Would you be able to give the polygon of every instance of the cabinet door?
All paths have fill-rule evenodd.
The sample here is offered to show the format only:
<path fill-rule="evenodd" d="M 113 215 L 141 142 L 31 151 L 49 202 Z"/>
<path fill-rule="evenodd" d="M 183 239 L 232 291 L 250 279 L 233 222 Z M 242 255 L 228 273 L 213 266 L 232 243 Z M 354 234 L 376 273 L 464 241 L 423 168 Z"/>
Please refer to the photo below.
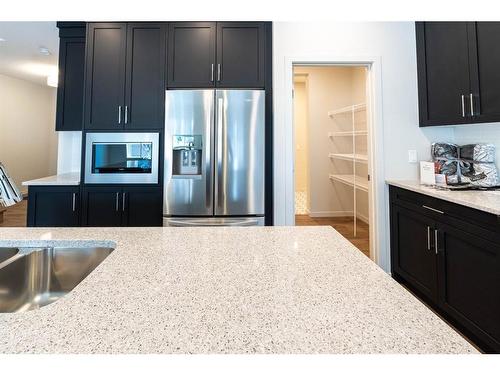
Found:
<path fill-rule="evenodd" d="M 493 351 L 500 352 L 500 244 L 482 238 L 444 224 L 440 224 L 438 240 L 439 255 L 439 302 L 442 309 L 455 319 L 484 344 Z"/>
<path fill-rule="evenodd" d="M 59 73 L 57 93 L 56 128 L 57 131 L 73 131 L 82 130 L 83 120 L 84 71 L 85 61 L 85 38 L 63 38 L 60 39 L 59 56 Z"/>
<path fill-rule="evenodd" d="M 166 32 L 164 24 L 146 23 L 133 23 L 127 25 L 127 54 L 125 102 L 124 122 L 125 128 L 136 129 L 158 129 L 164 127 L 164 116 L 165 66 Z"/>
<path fill-rule="evenodd" d="M 169 88 L 181 87 L 198 88 L 214 87 L 215 73 L 215 34 L 216 28 L 214 22 L 194 22 L 192 23 L 180 22 L 169 24 L 168 37 L 168 63 L 167 67 L 168 83 Z"/>
<path fill-rule="evenodd" d="M 437 302 L 437 261 L 436 252 L 434 246 L 434 223 L 425 216 L 411 210 L 406 209 L 396 205 L 392 205 L 391 232 L 391 240 L 392 266 L 393 272 L 402 277 L 415 288 L 425 295 L 433 301 Z"/>
<path fill-rule="evenodd" d="M 474 114 L 474 122 L 496 122 L 500 121 L 500 69 L 497 68 L 500 66 L 500 22 L 478 22 L 474 23 L 470 23 L 469 31 L 471 72 L 471 91 L 469 95 L 472 95 L 472 107 Z"/>
<path fill-rule="evenodd" d="M 428 126 L 465 123 L 471 122 L 469 103 L 466 98 L 470 92 L 469 69 L 468 26 L 466 22 L 417 22 L 416 26 L 417 46 L 417 58 L 420 126 Z"/>
<path fill-rule="evenodd" d="M 265 86 L 265 30 L 264 23 L 254 22 L 219 22 L 217 25 L 217 86 L 227 88 L 260 88 Z"/>
<path fill-rule="evenodd" d="M 86 226 L 102 227 L 113 226 L 121 226 L 122 216 L 122 201 L 121 188 L 117 187 L 94 186 L 90 187 L 85 187 L 83 191 L 84 204 L 83 215 L 83 224 Z"/>
<path fill-rule="evenodd" d="M 27 225 L 30 227 L 64 227 L 79 226 L 80 207 L 79 186 L 47 186 L 41 187 L 33 186 L 29 187 L 28 202 L 28 220 Z"/>
<path fill-rule="evenodd" d="M 86 77 L 85 88 L 84 123 L 86 129 L 119 129 L 123 127 L 124 119 L 124 99 L 126 47 L 126 23 L 90 23 L 88 27 L 87 36 Z"/>
<path fill-rule="evenodd" d="M 162 195 L 162 191 L 161 187 L 126 187 L 123 191 L 123 202 L 124 206 L 123 213 L 123 225 L 132 227 L 143 226 L 162 226 L 162 210 L 163 206 Z"/>

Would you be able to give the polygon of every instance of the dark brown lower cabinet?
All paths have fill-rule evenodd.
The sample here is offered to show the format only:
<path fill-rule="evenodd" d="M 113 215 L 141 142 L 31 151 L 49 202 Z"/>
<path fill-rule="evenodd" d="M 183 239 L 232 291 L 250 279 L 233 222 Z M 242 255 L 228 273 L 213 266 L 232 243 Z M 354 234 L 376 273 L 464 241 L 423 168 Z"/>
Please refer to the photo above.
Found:
<path fill-rule="evenodd" d="M 27 227 L 71 227 L 80 225 L 80 186 L 30 186 L 28 190 L 28 200 Z"/>
<path fill-rule="evenodd" d="M 391 270 L 394 278 L 405 285 L 485 352 L 500 353 L 500 224 L 494 215 L 425 196 L 390 186 L 391 212 Z"/>
<path fill-rule="evenodd" d="M 83 186 L 83 207 L 82 224 L 85 226 L 106 227 L 129 226 L 162 226 L 162 188 L 157 186 L 113 185 L 97 186 Z"/>

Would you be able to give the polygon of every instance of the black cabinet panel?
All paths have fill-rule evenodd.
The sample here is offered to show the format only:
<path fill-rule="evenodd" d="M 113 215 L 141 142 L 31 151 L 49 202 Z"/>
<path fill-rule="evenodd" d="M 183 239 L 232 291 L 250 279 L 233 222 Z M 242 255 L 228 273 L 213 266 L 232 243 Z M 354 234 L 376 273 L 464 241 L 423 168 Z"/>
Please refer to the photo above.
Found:
<path fill-rule="evenodd" d="M 417 54 L 419 93 L 420 126 L 455 124 L 465 123 L 471 121 L 469 117 L 470 109 L 468 98 L 470 92 L 469 69 L 468 28 L 468 22 L 418 22 L 416 26 L 417 42 Z"/>
<path fill-rule="evenodd" d="M 265 83 L 265 27 L 264 23 L 249 22 L 219 22 L 217 26 L 217 86 L 222 87 L 243 87 L 254 88 L 264 87 Z"/>
<path fill-rule="evenodd" d="M 500 353 L 500 264 L 500 223 L 496 217 L 494 222 L 490 220 L 494 215 L 391 186 L 390 190 L 391 210 L 391 267 L 394 278 L 407 286 L 484 351 Z M 423 205 L 429 205 L 438 209 L 441 213 L 430 210 L 428 215 Z M 471 223 L 470 218 L 477 218 L 481 213 L 485 217 Z M 463 220 L 457 215 L 461 211 Z"/>
<path fill-rule="evenodd" d="M 394 263 L 392 266 L 395 271 L 409 280 L 423 293 L 433 300 L 437 302 L 437 265 L 436 254 L 434 246 L 434 226 L 432 221 L 425 216 L 398 206 L 394 206 L 392 210 L 392 246 L 394 254 Z"/>
<path fill-rule="evenodd" d="M 164 24 L 144 23 L 134 23 L 127 26 L 127 50 L 126 97 L 124 119 L 125 128 L 142 129 L 158 129 L 164 127 L 164 117 L 165 67 L 166 32 Z"/>
<path fill-rule="evenodd" d="M 56 131 L 74 131 L 82 129 L 83 121 L 83 105 L 84 83 L 85 49 L 85 37 L 76 38 L 76 37 L 60 38 L 59 61 L 59 74 L 57 94 Z"/>
<path fill-rule="evenodd" d="M 91 23 L 88 27 L 87 38 L 86 75 L 84 116 L 85 116 L 85 129 L 119 129 L 123 126 L 124 118 L 124 101 L 126 46 L 126 24 L 120 23 L 103 24 L 99 23 Z"/>
<path fill-rule="evenodd" d="M 444 310 L 475 334 L 482 337 L 490 347 L 500 348 L 500 245 L 446 225 L 441 224 L 439 230 L 440 269 L 441 276 L 440 283 L 440 304 Z"/>
<path fill-rule="evenodd" d="M 88 226 L 94 226 L 98 227 L 103 226 L 121 226 L 122 222 L 122 200 L 121 187 L 93 186 L 91 187 L 85 187 L 83 190 L 83 225 Z"/>
<path fill-rule="evenodd" d="M 125 207 L 124 212 L 123 225 L 135 227 L 138 226 L 162 226 L 162 210 L 163 206 L 162 193 L 162 189 L 158 187 L 151 188 L 149 187 L 129 187 L 123 189 Z"/>
<path fill-rule="evenodd" d="M 471 93 L 473 96 L 473 105 L 475 121 L 480 122 L 490 122 L 500 121 L 500 69 L 498 68 L 500 65 L 500 22 L 479 22 L 472 23 L 469 29 L 471 73 Z"/>
<path fill-rule="evenodd" d="M 167 70 L 168 74 L 168 87 L 172 88 L 179 87 L 214 87 L 215 75 L 215 37 L 216 25 L 212 22 L 194 22 L 192 23 L 180 22 L 169 24 L 168 37 L 168 66 Z"/>
<path fill-rule="evenodd" d="M 30 186 L 28 194 L 28 206 L 27 225 L 31 227 L 58 227 L 79 226 L 80 208 L 80 199 L 79 186 Z"/>

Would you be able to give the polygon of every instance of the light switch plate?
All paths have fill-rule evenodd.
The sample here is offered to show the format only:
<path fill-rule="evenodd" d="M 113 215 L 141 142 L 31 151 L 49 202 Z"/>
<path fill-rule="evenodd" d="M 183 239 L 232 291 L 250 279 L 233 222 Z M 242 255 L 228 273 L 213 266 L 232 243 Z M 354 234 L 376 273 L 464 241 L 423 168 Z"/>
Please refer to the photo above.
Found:
<path fill-rule="evenodd" d="M 417 163 L 417 151 L 415 150 L 408 150 L 408 162 L 411 163 Z"/>

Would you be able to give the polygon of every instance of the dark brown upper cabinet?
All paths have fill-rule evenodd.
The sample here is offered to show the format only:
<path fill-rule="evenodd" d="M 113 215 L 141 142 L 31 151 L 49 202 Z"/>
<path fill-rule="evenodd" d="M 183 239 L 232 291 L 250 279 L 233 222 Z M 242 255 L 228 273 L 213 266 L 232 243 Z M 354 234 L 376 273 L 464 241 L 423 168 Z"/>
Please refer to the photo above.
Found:
<path fill-rule="evenodd" d="M 166 25 L 150 23 L 130 23 L 127 27 L 127 54 L 124 116 L 123 120 L 125 128 L 142 129 L 161 129 L 164 125 L 165 70 L 166 48 Z"/>
<path fill-rule="evenodd" d="M 91 130 L 155 129 L 163 127 L 163 113 L 165 49 L 165 28 L 164 24 L 142 23 L 89 23 L 87 30 L 87 44 L 84 119 L 85 128 Z"/>
<path fill-rule="evenodd" d="M 216 22 L 177 22 L 169 24 L 168 39 L 168 63 L 167 67 L 168 75 L 168 87 L 177 88 L 210 87 L 214 87 L 215 83 L 215 44 Z"/>
<path fill-rule="evenodd" d="M 85 28 L 86 26 L 84 22 L 58 22 L 60 40 L 59 47 L 59 70 L 57 94 L 56 125 L 56 131 L 74 131 L 81 130 L 83 125 L 83 105 L 84 83 L 85 49 Z"/>
<path fill-rule="evenodd" d="M 500 62 L 500 23 L 496 22 L 416 22 L 416 29 L 419 106 L 419 119 L 420 126 L 431 126 L 464 124 L 500 121 L 500 72 L 496 68 Z"/>
<path fill-rule="evenodd" d="M 221 22 L 217 24 L 217 86 L 231 88 L 247 87 L 254 88 L 264 87 L 265 81 L 265 23 L 247 22 Z"/>
<path fill-rule="evenodd" d="M 168 57 L 168 88 L 209 88 L 213 87 L 230 88 L 260 88 L 265 86 L 265 22 L 179 22 L 170 24 L 169 28 Z"/>

